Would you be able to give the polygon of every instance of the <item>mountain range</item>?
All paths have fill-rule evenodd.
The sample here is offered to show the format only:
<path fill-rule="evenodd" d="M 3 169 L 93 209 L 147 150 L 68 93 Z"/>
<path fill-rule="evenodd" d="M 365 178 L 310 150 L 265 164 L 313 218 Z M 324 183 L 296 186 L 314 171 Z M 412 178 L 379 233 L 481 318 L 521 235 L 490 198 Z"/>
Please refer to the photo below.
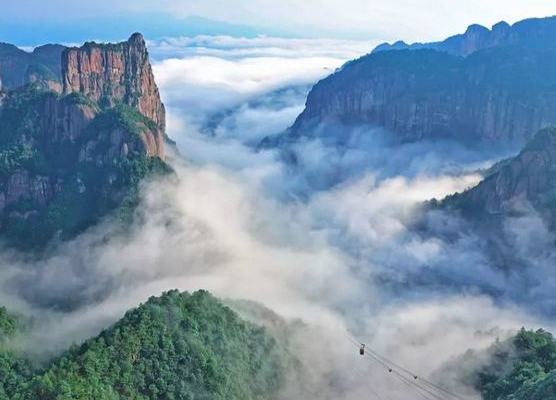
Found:
<path fill-rule="evenodd" d="M 45 45 L 37 47 L 31 52 L 27 52 L 11 44 L 5 43 L 0 43 L 0 75 L 3 87 L 9 89 L 16 88 L 35 81 L 37 79 L 42 79 L 46 78 L 50 81 L 60 83 L 61 75 L 61 56 L 66 46 L 58 45 Z M 62 90 L 58 84 L 58 90 Z"/>
<path fill-rule="evenodd" d="M 291 147 L 304 138 L 317 138 L 342 146 L 349 141 L 353 128 L 383 131 L 394 144 L 447 141 L 475 148 L 509 149 L 522 150 L 516 158 L 507 160 L 478 186 L 443 203 L 469 210 L 482 210 L 488 214 L 503 214 L 520 199 L 530 202 L 550 221 L 554 221 L 552 172 L 556 165 L 550 152 L 554 142 L 552 126 L 556 125 L 556 45 L 552 40 L 556 31 L 556 17 L 521 21 L 511 26 L 500 22 L 491 30 L 473 25 L 462 35 L 458 35 L 441 42 L 427 44 L 379 46 L 372 53 L 347 63 L 336 72 L 317 83 L 309 93 L 304 110 L 286 132 L 263 140 L 262 147 L 280 147 L 291 153 Z"/>
<path fill-rule="evenodd" d="M 549 40 L 552 26 L 556 30 L 556 18 L 524 24 L 529 27 L 527 38 L 545 38 L 534 46 L 521 41 L 503 41 L 498 45 L 477 45 L 478 50 L 464 56 L 431 45 L 392 51 L 377 51 L 348 63 L 335 73 L 319 82 L 309 93 L 305 109 L 285 136 L 292 138 L 309 134 L 318 126 L 339 122 L 345 125 L 366 125 L 370 127 L 384 128 L 398 141 L 410 141 L 448 139 L 466 143 L 483 142 L 487 145 L 508 145 L 523 146 L 539 129 L 556 123 L 556 46 Z"/>
<path fill-rule="evenodd" d="M 476 24 L 469 26 L 465 33 L 452 36 L 443 41 L 427 43 L 418 43 L 408 44 L 402 41 L 399 41 L 392 44 L 384 43 L 376 47 L 372 53 L 383 51 L 412 49 L 410 50 L 427 49 L 431 49 L 455 55 L 463 56 L 467 56 L 477 51 L 493 47 L 504 46 L 519 46 L 536 47 L 553 46 L 552 39 L 556 34 L 556 17 L 548 17 L 546 18 L 536 18 L 523 20 L 511 25 L 506 22 L 502 21 L 494 25 L 489 29 L 483 26 Z"/>
<path fill-rule="evenodd" d="M 444 140 L 488 146 L 513 146 L 520 149 L 517 155 L 491 166 L 477 186 L 433 203 L 431 208 L 458 215 L 468 221 L 498 220 L 518 212 L 523 201 L 534 208 L 552 230 L 556 222 L 556 127 L 556 69 L 555 18 L 522 21 L 512 26 L 501 22 L 491 30 L 473 25 L 465 33 L 437 43 L 381 45 L 372 53 L 348 63 L 312 88 L 303 112 L 287 132 L 264 143 L 284 150 L 304 137 L 318 138 L 320 125 L 362 126 L 383 129 L 398 143 Z M 10 45 L 0 44 L 0 235 L 4 245 L 31 252 L 73 237 L 110 215 L 125 224 L 139 201 L 139 184 L 144 178 L 173 172 L 165 156 L 166 111 L 157 87 L 144 37 L 136 32 L 125 42 L 110 44 L 87 42 L 82 47 L 42 46 L 29 53 Z M 288 356 L 281 342 L 265 329 L 247 322 L 205 291 L 190 294 L 171 291 L 128 312 L 122 319 L 90 339 L 42 363 L 11 347 L 34 322 L 0 307 L 0 399 L 243 399 L 274 398 L 283 385 Z M 556 341 L 544 331 L 530 332 L 523 330 L 500 351 L 492 351 L 487 364 L 474 369 L 472 385 L 488 400 L 547 400 L 556 390 Z M 341 146 L 348 130 L 338 128 L 336 141 Z M 497 236 L 496 227 L 481 234 Z"/>

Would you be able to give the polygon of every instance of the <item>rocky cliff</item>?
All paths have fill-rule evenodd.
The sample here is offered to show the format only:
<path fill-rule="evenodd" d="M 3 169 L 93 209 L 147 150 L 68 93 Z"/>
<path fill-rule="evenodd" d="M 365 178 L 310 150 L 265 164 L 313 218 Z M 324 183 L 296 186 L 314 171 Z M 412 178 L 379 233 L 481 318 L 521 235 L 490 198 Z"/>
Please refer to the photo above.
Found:
<path fill-rule="evenodd" d="M 556 128 L 546 128 L 536 134 L 516 157 L 504 161 L 494 166 L 483 181 L 477 186 L 460 194 L 451 196 L 444 201 L 445 206 L 459 209 L 470 215 L 505 215 L 516 211 L 526 205 L 531 205 L 547 217 L 547 221 L 556 222 Z"/>
<path fill-rule="evenodd" d="M 31 84 L 16 89 L 0 92 L 0 238 L 9 244 L 24 248 L 41 246 L 54 237 L 69 238 L 98 221 L 103 216 L 117 209 L 128 215 L 137 201 L 138 184 L 141 178 L 153 172 L 169 171 L 163 160 L 164 152 L 163 141 L 164 109 L 157 90 L 142 37 L 135 34 L 128 43 L 111 45 L 87 45 L 78 50 L 72 49 L 65 52 L 63 60 L 69 63 L 61 65 L 65 77 L 73 76 L 72 55 L 77 56 L 79 71 L 89 70 L 84 60 L 94 60 L 94 71 L 101 73 L 100 65 L 104 65 L 103 75 L 77 73 L 83 84 L 71 90 L 66 86 L 66 93 L 62 95 L 48 85 L 38 84 L 45 73 L 43 68 L 28 71 Z M 111 60 L 105 65 L 92 54 L 101 54 Z M 104 96 L 99 97 L 91 88 L 99 86 Z M 155 122 L 144 114 L 156 116 Z M 138 101 L 129 104 L 132 97 Z M 102 79 L 112 79 L 108 84 Z"/>
<path fill-rule="evenodd" d="M 402 41 L 399 41 L 393 44 L 384 43 L 376 47 L 372 52 L 409 49 L 413 50 L 424 49 L 432 49 L 456 55 L 466 56 L 474 52 L 479 50 L 497 46 L 515 45 L 528 46 L 554 46 L 553 39 L 556 35 L 556 17 L 551 17 L 547 18 L 529 19 L 518 22 L 511 26 L 505 22 L 500 22 L 494 25 L 490 30 L 480 25 L 471 25 L 464 34 L 455 35 L 441 42 L 421 43 L 408 44 Z"/>
<path fill-rule="evenodd" d="M 401 141 L 413 141 L 430 138 L 448 138 L 463 141 L 485 141 L 503 143 L 514 142 L 521 146 L 539 129 L 556 122 L 556 48 L 495 47 L 477 52 L 465 58 L 431 50 L 380 52 L 368 55 L 347 64 L 339 71 L 315 85 L 308 97 L 305 110 L 298 118 L 288 134 L 293 137 L 308 134 L 319 124 L 338 121 L 347 124 L 366 125 L 385 128 Z"/>
<path fill-rule="evenodd" d="M 61 89 L 61 55 L 66 47 L 59 45 L 46 45 L 38 47 L 32 52 L 26 52 L 13 45 L 5 43 L 0 43 L 0 74 L 2 77 L 5 88 L 12 89 L 22 86 L 29 82 L 28 77 L 32 75 L 36 78 L 40 72 L 41 81 L 47 81 L 50 83 L 57 83 Z"/>
<path fill-rule="evenodd" d="M 141 34 L 136 33 L 126 42 L 116 44 L 100 45 L 93 42 L 87 43 L 82 48 L 70 48 L 63 53 L 62 60 L 63 89 L 65 94 L 79 92 L 97 102 L 121 102 L 135 108 L 143 115 L 157 124 L 160 129 L 164 131 L 165 119 L 165 111 L 153 75 L 144 38 Z"/>

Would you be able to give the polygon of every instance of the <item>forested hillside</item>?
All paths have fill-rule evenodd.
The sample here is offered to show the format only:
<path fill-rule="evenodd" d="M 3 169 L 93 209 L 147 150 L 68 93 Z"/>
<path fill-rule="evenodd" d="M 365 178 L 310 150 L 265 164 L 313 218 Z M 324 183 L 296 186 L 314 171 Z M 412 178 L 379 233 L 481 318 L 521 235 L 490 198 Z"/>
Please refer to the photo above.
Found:
<path fill-rule="evenodd" d="M 117 323 L 81 345 L 73 347 L 58 358 L 45 365 L 31 367 L 29 362 L 7 350 L 5 343 L 0 354 L 0 399 L 57 399 L 228 399 L 271 399 L 281 386 L 283 377 L 283 354 L 278 343 L 264 329 L 242 321 L 234 312 L 204 290 L 191 294 L 171 291 L 160 297 L 153 298 L 136 309 L 130 311 Z M 17 319 L 2 309 L 0 325 L 4 335 L 13 335 L 18 328 Z"/>
<path fill-rule="evenodd" d="M 540 330 L 535 332 L 522 329 L 516 336 L 509 341 L 496 344 L 490 363 L 477 372 L 477 386 L 485 400 L 551 400 L 556 398 L 556 341 L 550 333 Z"/>

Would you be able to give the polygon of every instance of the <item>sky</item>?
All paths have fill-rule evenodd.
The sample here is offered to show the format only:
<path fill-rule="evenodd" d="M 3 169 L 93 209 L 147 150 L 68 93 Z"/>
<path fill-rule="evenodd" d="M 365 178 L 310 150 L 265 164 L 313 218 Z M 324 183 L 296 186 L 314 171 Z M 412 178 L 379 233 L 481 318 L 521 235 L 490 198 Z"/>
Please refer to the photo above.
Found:
<path fill-rule="evenodd" d="M 96 34 L 102 39 L 120 39 L 124 30 L 145 28 L 148 36 L 189 36 L 201 33 L 223 33 L 235 36 L 253 36 L 257 34 L 290 37 L 318 37 L 375 40 L 393 40 L 422 41 L 437 40 L 463 30 L 473 22 L 489 26 L 501 20 L 511 23 L 529 17 L 542 17 L 556 14 L 556 3 L 551 0 L 530 0 L 526 2 L 518 0 L 388 0 L 307 0 L 301 2 L 297 0 L 237 0 L 233 2 L 220 0 L 130 0 L 83 2 L 63 0 L 25 0 L 3 4 L 0 19 L 0 40 L 16 42 L 21 45 L 31 45 L 41 37 L 46 41 L 80 41 L 85 37 Z M 14 33 L 16 27 L 26 28 Z M 191 16 L 203 18 L 191 20 Z M 225 24 L 214 24 L 221 20 Z"/>

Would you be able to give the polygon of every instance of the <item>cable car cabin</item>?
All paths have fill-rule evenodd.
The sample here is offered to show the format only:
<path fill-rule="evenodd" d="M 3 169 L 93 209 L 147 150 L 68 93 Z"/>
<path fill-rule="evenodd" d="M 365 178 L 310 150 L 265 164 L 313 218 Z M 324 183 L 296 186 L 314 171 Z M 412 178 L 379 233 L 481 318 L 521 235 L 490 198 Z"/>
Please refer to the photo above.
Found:
<path fill-rule="evenodd" d="M 359 354 L 362 356 L 366 355 L 365 354 L 365 345 L 363 344 L 362 343 L 359 351 Z"/>

